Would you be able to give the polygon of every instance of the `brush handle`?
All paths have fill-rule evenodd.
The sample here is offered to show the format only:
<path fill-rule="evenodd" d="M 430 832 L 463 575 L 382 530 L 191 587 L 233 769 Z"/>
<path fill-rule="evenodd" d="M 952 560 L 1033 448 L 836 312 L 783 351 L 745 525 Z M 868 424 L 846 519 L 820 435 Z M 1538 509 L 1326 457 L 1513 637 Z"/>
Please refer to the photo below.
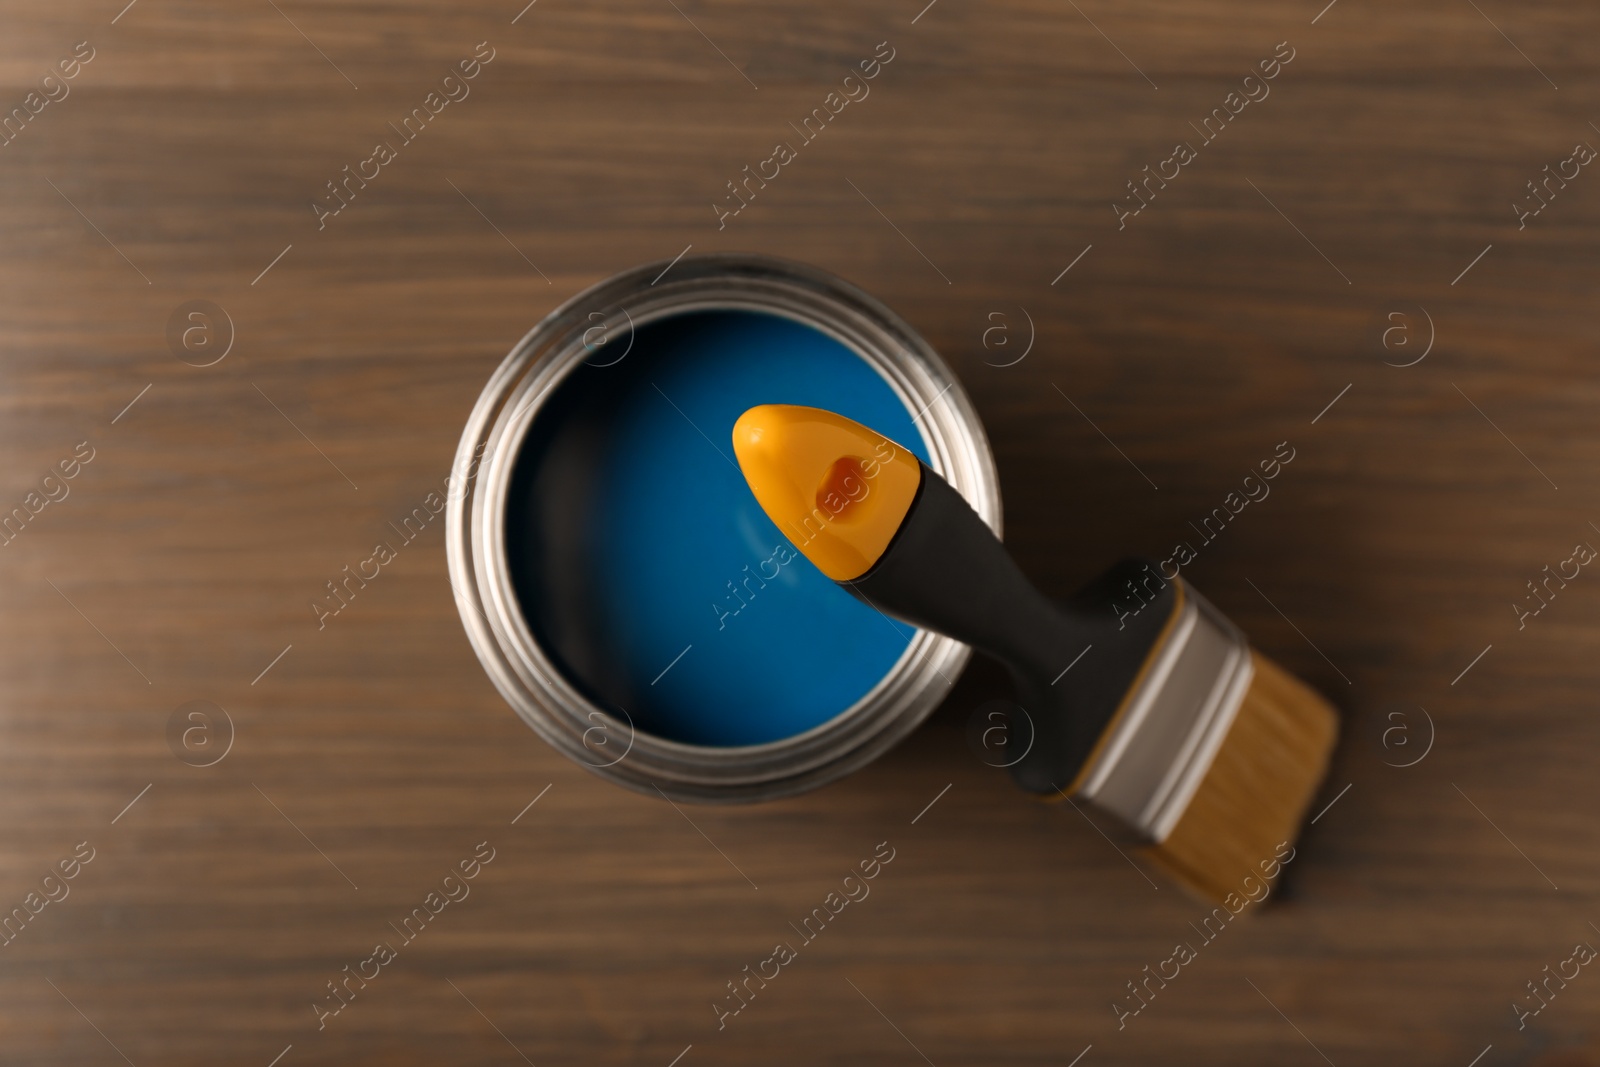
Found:
<path fill-rule="evenodd" d="M 889 547 L 865 575 L 839 584 L 875 609 L 972 645 L 1007 665 L 1013 677 L 1019 700 L 1033 726 L 1032 736 L 1015 729 L 1007 745 L 1031 742 L 1025 755 L 1009 764 L 1015 781 L 1028 791 L 1047 795 L 1067 788 L 1078 776 L 1160 638 L 1176 604 L 1176 590 L 1150 564 L 1136 559 L 1120 563 L 1061 604 L 1042 595 L 1019 569 L 997 537 L 957 491 L 924 464 L 919 492 Z"/>

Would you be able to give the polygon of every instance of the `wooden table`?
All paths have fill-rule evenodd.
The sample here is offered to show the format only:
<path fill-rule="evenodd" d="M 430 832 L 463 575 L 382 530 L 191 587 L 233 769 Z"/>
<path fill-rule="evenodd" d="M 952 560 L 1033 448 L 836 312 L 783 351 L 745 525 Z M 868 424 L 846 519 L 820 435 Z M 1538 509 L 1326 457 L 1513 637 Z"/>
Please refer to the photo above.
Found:
<path fill-rule="evenodd" d="M 1600 930 L 1594 670 L 1600 579 L 1584 571 L 1518 629 L 1528 583 L 1599 539 L 1595 296 L 1600 174 L 1571 160 L 1575 143 L 1600 144 L 1595 12 L 1579 4 L 1292 2 L 875 3 L 843 15 L 798 2 L 751 10 L 726 2 L 346 4 L 73 0 L 6 6 L 0 67 L 15 139 L 0 150 L 3 507 L 29 511 L 0 552 L 7 601 L 0 617 L 0 901 L 29 912 L 0 954 L 0 1059 L 18 1064 L 748 1064 L 1585 1064 L 1599 1060 L 1600 976 L 1581 970 L 1521 1031 L 1511 1004 Z M 549 750 L 503 706 L 462 636 L 436 525 L 320 631 L 310 601 L 443 478 L 473 399 L 508 348 L 550 308 L 609 273 L 691 249 L 770 252 L 822 265 L 882 296 L 954 365 L 985 419 L 1002 469 L 1009 543 L 1044 586 L 1066 591 L 1124 550 L 1164 554 L 1285 440 L 1296 459 L 1184 572 L 1268 652 L 1333 696 L 1346 735 L 1282 901 L 1236 921 L 1121 1031 L 1111 1005 L 1203 917 L 1204 908 L 1141 871 L 1073 810 L 1029 803 L 966 748 L 967 717 L 1006 688 L 998 671 L 975 664 L 923 731 L 870 769 L 804 798 L 756 807 L 678 810 L 605 784 Z M 713 1005 L 882 841 L 896 856 L 871 888 L 720 1031 Z M 889 65 L 723 229 L 712 204 L 886 40 Z M 395 928 L 477 850 L 494 858 L 410 942 Z M 309 206 L 348 165 L 371 176 L 334 216 Z M 453 92 L 409 144 L 387 126 Z M 326 983 L 377 970 L 336 1016 Z M 1539 213 L 1526 182 L 1567 172 Z M 1277 52 L 1294 56 L 1268 82 L 1243 80 Z M 474 53 L 493 57 L 468 81 L 443 79 Z M 73 79 L 39 84 L 86 40 Z"/>

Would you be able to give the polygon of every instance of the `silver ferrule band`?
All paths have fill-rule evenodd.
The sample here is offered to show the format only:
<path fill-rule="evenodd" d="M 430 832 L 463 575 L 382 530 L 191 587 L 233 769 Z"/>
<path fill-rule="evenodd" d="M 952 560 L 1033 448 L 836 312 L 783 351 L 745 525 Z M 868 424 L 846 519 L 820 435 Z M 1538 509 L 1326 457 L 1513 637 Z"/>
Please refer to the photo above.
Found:
<path fill-rule="evenodd" d="M 1090 766 L 1076 794 L 1117 815 L 1158 843 L 1169 835 L 1188 806 L 1237 715 L 1255 671 L 1244 634 L 1188 584 L 1179 581 L 1184 600 L 1164 640 Z"/>

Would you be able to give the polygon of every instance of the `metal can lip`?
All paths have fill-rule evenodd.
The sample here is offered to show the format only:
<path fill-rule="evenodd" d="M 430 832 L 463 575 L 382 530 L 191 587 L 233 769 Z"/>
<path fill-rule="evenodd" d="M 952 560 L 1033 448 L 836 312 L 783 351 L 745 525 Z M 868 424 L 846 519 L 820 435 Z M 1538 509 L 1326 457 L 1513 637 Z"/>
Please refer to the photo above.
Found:
<path fill-rule="evenodd" d="M 513 467 L 522 442 L 543 404 L 566 376 L 585 362 L 603 366 L 626 357 L 634 328 L 656 319 L 696 310 L 750 310 L 783 316 L 820 330 L 844 344 L 877 370 L 916 416 L 933 468 L 955 486 L 998 535 L 1001 523 L 998 476 L 980 420 L 957 379 L 931 347 L 901 318 L 866 292 L 818 268 L 763 255 L 716 253 L 642 265 L 596 284 L 557 307 L 521 339 L 492 375 L 468 420 L 455 456 L 446 519 L 449 574 L 467 637 L 497 689 L 523 720 L 555 749 L 606 779 L 643 793 L 699 802 L 745 802 L 773 799 L 809 790 L 857 770 L 904 738 L 932 712 L 971 654 L 966 644 L 919 630 L 899 660 L 871 691 L 832 719 L 804 733 L 760 745 L 724 748 L 684 744 L 637 731 L 578 690 L 544 654 L 520 610 L 506 561 L 505 510 Z"/>

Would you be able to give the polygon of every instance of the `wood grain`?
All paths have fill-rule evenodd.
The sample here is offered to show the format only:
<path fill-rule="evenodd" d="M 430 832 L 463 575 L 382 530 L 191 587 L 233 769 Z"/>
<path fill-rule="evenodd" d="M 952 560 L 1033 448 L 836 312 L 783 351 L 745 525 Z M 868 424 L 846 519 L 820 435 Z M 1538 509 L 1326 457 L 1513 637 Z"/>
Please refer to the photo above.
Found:
<path fill-rule="evenodd" d="M 1594 671 L 1600 579 L 1583 572 L 1520 631 L 1511 604 L 1580 542 L 1598 543 L 1594 286 L 1600 176 L 1585 169 L 1520 231 L 1512 206 L 1543 168 L 1600 139 L 1593 10 L 1580 5 L 1187 0 L 818 5 L 656 2 L 460 4 L 73 0 L 4 6 L 0 99 L 17 105 L 83 39 L 96 55 L 0 154 L 0 510 L 18 506 L 81 441 L 95 456 L 0 552 L 0 903 L 18 906 L 81 841 L 95 858 L 0 951 L 0 1059 L 22 1064 L 261 1064 L 409 1064 L 938 1063 L 1097 1064 L 1469 1064 L 1595 1064 L 1600 977 L 1580 974 L 1519 1032 L 1511 1003 L 1600 923 Z M 1009 543 L 1041 585 L 1066 591 L 1120 553 L 1197 543 L 1188 576 L 1269 654 L 1333 697 L 1346 733 L 1318 808 L 1353 783 L 1304 839 L 1283 902 L 1236 921 L 1120 1032 L 1111 1003 L 1201 918 L 1202 908 L 1136 869 L 1075 812 L 1031 804 L 965 748 L 966 717 L 1005 683 L 976 664 L 923 731 L 871 768 L 806 798 L 742 809 L 674 809 L 604 784 L 545 748 L 499 701 L 463 636 L 433 528 L 321 632 L 307 602 L 444 477 L 465 415 L 495 364 L 538 318 L 587 284 L 688 247 L 785 255 L 841 273 L 901 311 L 955 366 L 985 419 L 1002 471 Z M 308 203 L 484 40 L 496 58 L 322 231 Z M 883 40 L 896 51 L 871 88 L 721 231 L 711 205 Z M 897 857 L 850 907 L 720 1031 L 712 1004 L 884 840 Z M 312 1005 L 484 840 L 496 858 L 320 1032 Z M 1296 58 L 1122 230 L 1111 205 L 1285 40 Z M 215 767 L 187 767 L 167 747 L 168 718 L 189 700 L 212 700 L 232 717 L 234 746 Z M 168 349 L 168 315 L 194 298 L 223 306 L 237 335 L 225 360 L 196 369 Z M 1296 459 L 1210 544 L 1190 530 L 1284 440 Z"/>

